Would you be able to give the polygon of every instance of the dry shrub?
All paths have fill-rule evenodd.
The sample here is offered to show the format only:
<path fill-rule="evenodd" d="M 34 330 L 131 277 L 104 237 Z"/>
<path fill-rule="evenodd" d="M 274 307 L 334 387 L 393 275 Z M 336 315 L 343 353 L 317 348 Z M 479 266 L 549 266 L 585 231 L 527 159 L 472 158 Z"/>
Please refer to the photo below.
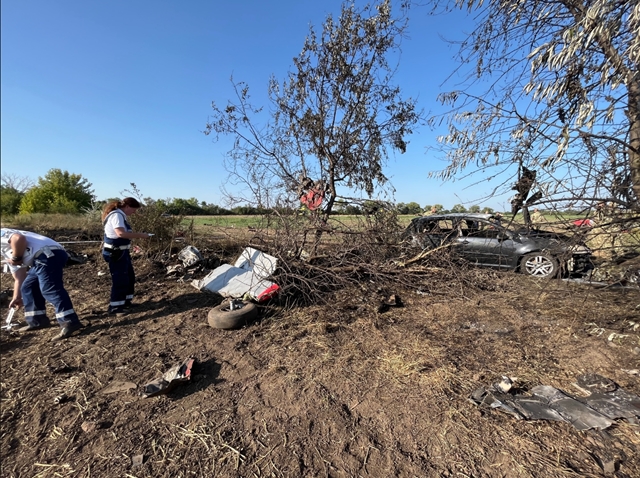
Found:
<path fill-rule="evenodd" d="M 492 271 L 478 269 L 452 259 L 446 250 L 439 251 L 413 263 L 408 267 L 403 266 L 403 260 L 421 252 L 400 242 L 401 229 L 396 213 L 391 209 L 381 207 L 370 213 L 344 223 L 333 217 L 329 227 L 318 222 L 313 216 L 285 215 L 270 218 L 272 234 L 264 234 L 256 247 L 278 258 L 279 264 L 274 280 L 281 287 L 280 304 L 287 309 L 294 306 L 306 306 L 335 303 L 342 292 L 373 299 L 374 308 L 380 299 L 403 287 L 428 293 L 464 295 L 470 290 L 482 292 L 495 289 L 498 275 Z"/>
<path fill-rule="evenodd" d="M 156 260 L 168 254 L 174 245 L 177 237 L 193 236 L 193 224 L 186 228 L 182 224 L 185 216 L 180 215 L 167 215 L 163 208 L 154 204 L 141 207 L 136 214 L 131 216 L 129 220 L 134 231 L 139 232 L 147 232 L 155 235 L 149 239 L 140 239 L 136 240 L 147 252 L 147 257 Z"/>

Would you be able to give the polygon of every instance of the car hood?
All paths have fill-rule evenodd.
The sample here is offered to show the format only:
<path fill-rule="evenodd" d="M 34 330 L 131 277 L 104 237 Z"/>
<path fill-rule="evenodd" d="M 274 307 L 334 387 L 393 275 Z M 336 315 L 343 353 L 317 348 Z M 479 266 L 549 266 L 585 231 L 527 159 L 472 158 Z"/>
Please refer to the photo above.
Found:
<path fill-rule="evenodd" d="M 542 249 L 560 251 L 585 252 L 590 252 L 583 242 L 574 237 L 551 231 L 538 230 L 540 231 L 531 231 L 521 230 L 516 232 L 517 235 L 522 242 L 529 242 L 534 244 L 537 248 Z"/>

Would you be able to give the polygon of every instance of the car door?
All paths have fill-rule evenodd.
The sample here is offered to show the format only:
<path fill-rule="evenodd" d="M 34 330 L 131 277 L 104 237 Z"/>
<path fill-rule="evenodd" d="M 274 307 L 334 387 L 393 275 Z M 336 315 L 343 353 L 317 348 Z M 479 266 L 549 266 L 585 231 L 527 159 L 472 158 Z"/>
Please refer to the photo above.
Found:
<path fill-rule="evenodd" d="M 479 265 L 498 268 L 514 268 L 517 263 L 516 251 L 517 245 L 517 241 L 512 233 L 491 222 L 479 221 L 474 221 L 472 227 L 463 228 L 455 241 L 458 254 L 466 260 Z"/>

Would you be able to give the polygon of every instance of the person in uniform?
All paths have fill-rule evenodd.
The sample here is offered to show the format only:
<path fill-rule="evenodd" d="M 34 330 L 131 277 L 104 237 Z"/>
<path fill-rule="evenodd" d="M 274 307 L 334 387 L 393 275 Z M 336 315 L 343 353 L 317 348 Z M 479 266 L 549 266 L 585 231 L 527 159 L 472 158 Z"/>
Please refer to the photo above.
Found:
<path fill-rule="evenodd" d="M 65 339 L 83 327 L 73 307 L 70 297 L 63 284 L 63 268 L 67 263 L 68 255 L 62 246 L 54 240 L 42 235 L 31 232 L 7 228 L 2 228 L 0 232 L 1 236 L 1 253 L 3 261 L 7 264 L 15 280 L 13 295 L 9 307 L 24 307 L 25 319 L 28 325 L 19 329 L 20 332 L 34 331 L 50 327 L 51 323 L 46 312 L 46 300 L 55 307 L 55 317 L 61 328 L 59 334 L 53 337 L 53 341 Z"/>
<path fill-rule="evenodd" d="M 429 211 L 425 212 L 425 216 L 433 215 L 437 214 L 437 208 L 434 206 L 432 206 Z"/>
<path fill-rule="evenodd" d="M 131 239 L 138 238 L 150 238 L 150 234 L 133 232 L 131 227 L 127 221 L 127 217 L 137 212 L 141 205 L 135 198 L 127 197 L 120 201 L 113 201 L 105 205 L 102 216 L 104 228 L 104 235 L 102 253 L 104 259 L 109 265 L 112 282 L 108 312 L 110 314 L 121 315 L 127 313 L 132 304 L 134 295 L 135 275 L 130 253 Z"/>
<path fill-rule="evenodd" d="M 535 208 L 533 213 L 530 218 L 532 227 L 538 230 L 540 230 L 540 229 L 546 221 L 546 219 L 542 213 L 540 212 L 538 208 Z"/>

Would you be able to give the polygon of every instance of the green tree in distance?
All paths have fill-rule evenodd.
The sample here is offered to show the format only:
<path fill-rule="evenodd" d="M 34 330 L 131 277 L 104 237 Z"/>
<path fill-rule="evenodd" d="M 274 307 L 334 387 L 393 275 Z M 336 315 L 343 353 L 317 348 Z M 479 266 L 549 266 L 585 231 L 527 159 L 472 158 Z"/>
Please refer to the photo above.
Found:
<path fill-rule="evenodd" d="M 408 211 L 404 214 L 413 214 L 411 215 L 419 214 L 423 211 L 420 205 L 416 202 L 410 202 L 406 204 L 406 211 Z"/>
<path fill-rule="evenodd" d="M 0 185 L 0 214 L 5 215 L 11 215 L 19 213 L 19 206 L 25 194 L 13 188 L 4 185 Z"/>
<path fill-rule="evenodd" d="M 43 177 L 39 177 L 36 185 L 27 191 L 22 199 L 19 210 L 20 214 L 43 213 L 78 213 L 85 209 L 91 208 L 92 202 L 95 197 L 90 183 L 79 174 L 74 174 L 58 169 L 52 169 Z"/>

